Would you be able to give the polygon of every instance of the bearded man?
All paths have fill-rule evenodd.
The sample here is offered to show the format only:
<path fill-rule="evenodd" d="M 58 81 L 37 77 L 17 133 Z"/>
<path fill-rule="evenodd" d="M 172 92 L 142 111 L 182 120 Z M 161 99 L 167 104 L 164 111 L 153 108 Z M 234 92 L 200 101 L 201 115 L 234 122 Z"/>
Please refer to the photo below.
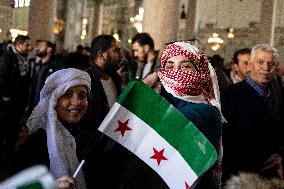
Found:
<path fill-rule="evenodd" d="M 33 81 L 32 86 L 29 103 L 29 109 L 28 113 L 30 114 L 39 101 L 40 93 L 41 90 L 44 85 L 45 81 L 49 75 L 58 70 L 61 68 L 61 65 L 56 62 L 55 55 L 55 44 L 49 41 L 44 40 L 40 40 L 37 45 L 36 48 L 36 56 L 37 56 L 39 60 L 35 65 L 33 71 Z"/>
<path fill-rule="evenodd" d="M 1 160 L 2 157 L 7 157 L 7 161 L 10 157 L 9 156 L 13 152 L 17 137 L 19 133 L 28 99 L 31 80 L 30 73 L 31 75 L 31 65 L 28 59 L 28 55 L 31 49 L 30 40 L 28 36 L 18 35 L 15 39 L 14 44 L 10 44 L 8 49 L 0 58 L 0 120 L 1 124 L 0 137 L 0 167 L 3 162 L 3 166 L 7 166 L 7 162 L 5 160 Z M 5 150 L 7 154 L 2 154 Z"/>
<path fill-rule="evenodd" d="M 159 61 L 157 60 L 159 51 L 156 51 L 154 47 L 154 41 L 151 36 L 147 33 L 138 33 L 132 38 L 132 42 L 131 46 L 133 54 L 133 56 L 135 59 L 137 63 L 136 68 L 137 66 L 136 73 L 136 78 L 139 79 L 143 79 L 147 77 L 150 74 L 158 70 L 160 65 L 159 66 Z"/>
<path fill-rule="evenodd" d="M 86 71 L 90 74 L 92 82 L 91 93 L 91 98 L 89 111 L 90 113 L 91 119 L 96 119 L 93 121 L 97 122 L 97 126 L 101 123 L 114 103 L 117 97 L 121 91 L 121 78 L 116 72 L 119 68 L 119 57 L 120 49 L 114 37 L 110 35 L 99 35 L 93 39 L 91 46 L 91 65 Z"/>

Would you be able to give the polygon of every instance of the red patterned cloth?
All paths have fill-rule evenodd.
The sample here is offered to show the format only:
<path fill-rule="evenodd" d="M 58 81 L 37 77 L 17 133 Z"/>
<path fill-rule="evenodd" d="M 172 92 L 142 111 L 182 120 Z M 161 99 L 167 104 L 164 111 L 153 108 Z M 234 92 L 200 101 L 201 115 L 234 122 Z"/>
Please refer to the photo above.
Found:
<path fill-rule="evenodd" d="M 200 95 L 204 97 L 207 102 L 215 98 L 212 80 L 211 75 L 210 77 L 209 63 L 204 53 L 200 51 L 197 47 L 185 42 L 177 42 L 167 46 L 162 55 L 161 60 L 161 71 L 159 74 L 160 79 L 163 85 L 172 89 L 177 96 L 198 96 Z M 194 65 L 197 71 L 167 70 L 165 69 L 165 65 L 168 59 L 175 56 L 184 56 L 188 58 Z"/>

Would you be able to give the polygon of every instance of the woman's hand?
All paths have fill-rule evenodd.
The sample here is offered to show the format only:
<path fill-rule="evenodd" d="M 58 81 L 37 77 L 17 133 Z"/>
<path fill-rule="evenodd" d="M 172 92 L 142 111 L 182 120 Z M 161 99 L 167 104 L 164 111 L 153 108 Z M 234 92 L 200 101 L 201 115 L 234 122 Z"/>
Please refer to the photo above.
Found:
<path fill-rule="evenodd" d="M 153 88 L 154 87 L 157 85 L 158 78 L 158 74 L 155 72 L 153 73 L 148 75 L 143 81 L 144 83 Z"/>
<path fill-rule="evenodd" d="M 58 178 L 56 181 L 57 188 L 62 189 L 75 189 L 75 182 L 74 178 L 68 176 L 65 176 Z"/>

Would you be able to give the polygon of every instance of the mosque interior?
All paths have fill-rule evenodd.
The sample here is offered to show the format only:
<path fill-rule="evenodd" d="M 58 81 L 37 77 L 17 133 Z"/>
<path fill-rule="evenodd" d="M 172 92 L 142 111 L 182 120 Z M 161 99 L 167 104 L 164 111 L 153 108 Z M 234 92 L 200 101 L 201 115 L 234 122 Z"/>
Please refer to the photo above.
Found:
<path fill-rule="evenodd" d="M 137 32 L 147 32 L 154 38 L 156 49 L 162 49 L 166 42 L 180 40 L 190 40 L 196 43 L 209 57 L 217 53 L 229 61 L 232 54 L 236 49 L 250 47 L 258 43 L 268 43 L 276 47 L 280 54 L 280 62 L 284 62 L 284 1 L 280 0 L 203 0 L 89 0 L 1 0 L 0 7 L 0 42 L 6 40 L 15 38 L 18 34 L 29 35 L 34 42 L 37 39 L 46 39 L 55 42 L 58 50 L 74 51 L 77 45 L 81 44 L 85 46 L 90 46 L 91 41 L 96 35 L 103 34 L 111 34 L 119 41 L 122 46 L 128 49 L 130 48 L 131 39 Z"/>

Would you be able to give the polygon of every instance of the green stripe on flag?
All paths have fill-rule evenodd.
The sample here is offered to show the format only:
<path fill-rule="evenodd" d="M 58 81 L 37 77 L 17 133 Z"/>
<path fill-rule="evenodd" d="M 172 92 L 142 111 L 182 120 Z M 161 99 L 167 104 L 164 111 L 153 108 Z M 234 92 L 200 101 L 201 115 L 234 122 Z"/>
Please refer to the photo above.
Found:
<path fill-rule="evenodd" d="M 118 99 L 117 102 L 133 113 L 154 129 L 162 137 L 166 140 L 176 149 L 195 172 L 199 176 L 203 173 L 215 163 L 217 159 L 217 153 L 215 149 L 207 139 L 194 125 L 191 121 L 190 121 L 166 100 L 152 89 L 142 82 L 137 80 L 133 80 L 127 85 Z"/>
<path fill-rule="evenodd" d="M 17 187 L 17 189 L 44 189 L 41 183 L 39 182 L 33 182 L 31 183 L 30 183 Z"/>

